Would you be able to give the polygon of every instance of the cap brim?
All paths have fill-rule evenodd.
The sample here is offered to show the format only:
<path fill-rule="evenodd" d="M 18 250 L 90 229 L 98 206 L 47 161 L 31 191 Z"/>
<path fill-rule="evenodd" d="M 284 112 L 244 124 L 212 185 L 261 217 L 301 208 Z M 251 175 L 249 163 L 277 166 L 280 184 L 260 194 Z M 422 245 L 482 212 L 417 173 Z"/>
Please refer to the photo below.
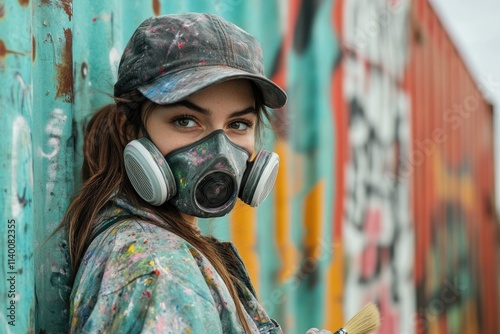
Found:
<path fill-rule="evenodd" d="M 203 89 L 214 84 L 234 79 L 239 79 L 243 78 L 251 80 L 261 89 L 265 105 L 273 109 L 283 107 L 287 99 L 286 93 L 281 88 L 265 77 L 253 74 L 234 68 L 223 66 L 200 66 L 198 67 L 183 70 L 160 77 L 154 81 L 138 88 L 139 91 L 150 100 L 158 104 L 168 104 L 178 102 Z"/>

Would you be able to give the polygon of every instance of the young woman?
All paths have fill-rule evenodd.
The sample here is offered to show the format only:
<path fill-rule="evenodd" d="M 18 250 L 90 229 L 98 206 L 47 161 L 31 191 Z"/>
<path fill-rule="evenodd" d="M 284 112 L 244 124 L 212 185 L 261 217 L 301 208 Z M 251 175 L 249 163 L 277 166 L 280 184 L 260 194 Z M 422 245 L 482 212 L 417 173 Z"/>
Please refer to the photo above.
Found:
<path fill-rule="evenodd" d="M 255 38 L 229 22 L 212 15 L 190 13 L 149 18 L 136 30 L 126 47 L 120 63 L 115 91 L 115 103 L 99 110 L 89 123 L 85 135 L 82 189 L 68 208 L 64 221 L 69 231 L 69 242 L 73 269 L 76 274 L 71 300 L 70 333 L 281 333 L 280 326 L 266 314 L 257 300 L 246 269 L 233 245 L 201 234 L 195 217 L 218 217 L 230 212 L 238 198 L 252 206 L 258 206 L 271 190 L 277 172 L 278 158 L 275 153 L 255 149 L 256 138 L 266 113 L 265 107 L 280 108 L 286 103 L 286 93 L 264 76 L 260 47 Z"/>

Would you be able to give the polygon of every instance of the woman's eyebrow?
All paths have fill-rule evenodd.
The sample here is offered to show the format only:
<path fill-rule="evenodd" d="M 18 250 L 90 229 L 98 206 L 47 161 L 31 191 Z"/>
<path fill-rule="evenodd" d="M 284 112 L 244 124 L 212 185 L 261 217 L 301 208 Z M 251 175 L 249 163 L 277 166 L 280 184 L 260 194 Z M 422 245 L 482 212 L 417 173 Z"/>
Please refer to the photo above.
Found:
<path fill-rule="evenodd" d="M 257 110 L 253 107 L 249 107 L 243 110 L 234 112 L 230 114 L 228 118 L 231 118 L 241 116 L 252 113 L 255 114 L 257 114 Z"/>
<path fill-rule="evenodd" d="M 187 100 L 183 100 L 172 104 L 172 106 L 180 105 L 183 106 L 200 113 L 211 116 L 213 112 Z M 236 117 L 252 113 L 256 114 L 257 112 L 255 108 L 256 107 L 251 106 L 244 109 L 243 110 L 234 112 L 229 115 L 229 118 Z"/>
<path fill-rule="evenodd" d="M 180 105 L 186 107 L 190 109 L 201 113 L 207 115 L 212 115 L 212 112 L 209 110 L 195 104 L 191 102 L 186 100 L 184 100 L 171 104 L 171 106 L 175 106 Z"/>

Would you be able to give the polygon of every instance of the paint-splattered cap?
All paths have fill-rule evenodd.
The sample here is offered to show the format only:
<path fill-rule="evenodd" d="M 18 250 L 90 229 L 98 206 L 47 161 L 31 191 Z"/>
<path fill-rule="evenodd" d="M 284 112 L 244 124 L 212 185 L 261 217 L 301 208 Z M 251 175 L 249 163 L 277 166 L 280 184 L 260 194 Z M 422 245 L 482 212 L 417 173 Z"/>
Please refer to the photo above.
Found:
<path fill-rule="evenodd" d="M 251 80 L 261 89 L 265 105 L 272 108 L 282 107 L 286 102 L 287 97 L 284 91 L 264 75 L 263 61 L 260 45 L 254 37 L 235 25 L 215 15 L 196 13 L 181 14 L 152 17 L 144 21 L 135 31 L 127 45 L 121 59 L 118 71 L 118 80 L 113 90 L 117 97 L 136 88 L 149 99 L 158 104 L 167 104 L 179 101 L 200 90 L 213 84 L 243 77 Z"/>

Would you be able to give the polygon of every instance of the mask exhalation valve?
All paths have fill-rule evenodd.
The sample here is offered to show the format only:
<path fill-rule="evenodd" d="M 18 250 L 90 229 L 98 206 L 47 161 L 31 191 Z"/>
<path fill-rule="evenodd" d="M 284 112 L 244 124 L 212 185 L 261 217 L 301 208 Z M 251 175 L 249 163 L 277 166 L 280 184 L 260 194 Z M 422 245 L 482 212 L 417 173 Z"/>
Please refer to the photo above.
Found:
<path fill-rule="evenodd" d="M 213 172 L 203 177 L 196 188 L 196 193 L 195 197 L 199 206 L 208 209 L 215 209 L 223 207 L 229 202 L 233 202 L 236 197 L 236 193 L 235 180 L 228 173 L 222 172 Z"/>

